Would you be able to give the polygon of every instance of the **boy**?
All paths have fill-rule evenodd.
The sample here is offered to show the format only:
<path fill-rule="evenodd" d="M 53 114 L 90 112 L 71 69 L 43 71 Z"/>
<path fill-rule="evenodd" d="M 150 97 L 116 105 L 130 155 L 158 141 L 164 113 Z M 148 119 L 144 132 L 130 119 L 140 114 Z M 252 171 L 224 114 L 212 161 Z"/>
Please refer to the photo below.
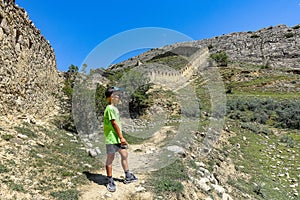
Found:
<path fill-rule="evenodd" d="M 122 167 L 125 173 L 125 178 L 124 182 L 125 184 L 133 182 L 139 180 L 129 171 L 128 164 L 128 153 L 126 149 L 127 144 L 126 140 L 123 136 L 121 129 L 121 125 L 119 117 L 119 112 L 116 106 L 120 101 L 120 89 L 116 87 L 110 87 L 106 90 L 105 94 L 108 104 L 104 112 L 104 132 L 106 148 L 107 155 L 106 162 L 106 170 L 108 181 L 107 187 L 108 191 L 112 192 L 116 191 L 116 187 L 114 181 L 112 177 L 112 164 L 117 151 L 121 156 L 121 161 Z"/>

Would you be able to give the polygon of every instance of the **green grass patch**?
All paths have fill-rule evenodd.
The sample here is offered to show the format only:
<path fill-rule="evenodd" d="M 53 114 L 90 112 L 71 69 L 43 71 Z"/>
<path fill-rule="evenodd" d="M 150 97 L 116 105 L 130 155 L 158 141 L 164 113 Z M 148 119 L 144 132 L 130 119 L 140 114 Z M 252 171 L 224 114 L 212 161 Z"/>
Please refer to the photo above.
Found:
<path fill-rule="evenodd" d="M 14 136 L 10 134 L 3 134 L 5 135 L 1 135 L 1 138 L 6 141 L 9 141 L 14 138 Z"/>
<path fill-rule="evenodd" d="M 79 192 L 77 190 L 73 189 L 68 189 L 70 190 L 61 191 L 51 192 L 51 196 L 58 200 L 77 200 L 79 195 Z"/>
<path fill-rule="evenodd" d="M 160 194 L 165 192 L 168 193 L 180 193 L 182 192 L 184 188 L 182 184 L 182 181 L 188 180 L 188 177 L 186 169 L 182 161 L 178 160 L 173 163 L 157 171 L 151 173 L 150 179 L 147 183 L 146 187 L 152 188 L 153 189 L 155 193 L 159 193 Z"/>
<path fill-rule="evenodd" d="M 0 165 L 0 173 L 5 173 L 9 172 L 8 168 L 5 166 L 1 164 Z"/>
<path fill-rule="evenodd" d="M 10 182 L 9 185 L 12 190 L 19 192 L 23 192 L 24 194 L 25 190 L 24 188 L 23 185 L 14 183 L 15 182 Z"/>
<path fill-rule="evenodd" d="M 5 160 L 5 165 L 0 165 L 0 173 L 7 173 L 8 176 L 21 173 L 28 174 L 27 178 L 36 182 L 33 189 L 31 185 L 22 184 L 22 185 L 15 184 L 10 180 L 6 181 L 6 184 L 13 190 L 24 192 L 30 187 L 34 190 L 42 191 L 41 194 L 46 195 L 53 194 L 52 196 L 58 199 L 76 199 L 78 195 L 76 188 L 80 185 L 87 184 L 90 182 L 83 173 L 85 171 L 91 171 L 99 169 L 102 166 L 98 159 L 93 158 L 88 155 L 83 147 L 84 147 L 77 135 L 72 135 L 68 132 L 53 127 L 48 129 L 40 126 L 32 125 L 24 125 L 24 127 L 15 127 L 15 130 L 22 134 L 32 137 L 36 137 L 35 140 L 40 141 L 45 144 L 31 146 L 30 150 L 24 152 L 25 154 L 25 158 L 22 162 L 22 164 L 17 166 L 13 162 L 13 160 Z M 60 181 L 68 178 L 68 182 Z M 45 138 L 47 138 L 47 142 L 44 142 Z M 71 142 L 76 140 L 79 142 Z M 61 190 L 60 193 L 56 191 Z"/>
<path fill-rule="evenodd" d="M 185 58 L 181 56 L 177 55 L 168 55 L 170 56 L 161 57 L 157 57 L 146 62 L 149 63 L 153 63 L 162 64 L 172 68 L 176 70 L 179 70 L 186 66 L 188 64 L 188 60 Z"/>
<path fill-rule="evenodd" d="M 25 127 L 14 127 L 15 130 L 19 133 L 27 136 L 31 138 L 35 138 L 37 137 L 36 133 L 29 128 Z"/>
<path fill-rule="evenodd" d="M 293 184 L 293 180 L 297 180 L 298 172 L 297 167 L 299 167 L 300 159 L 297 153 L 300 149 L 300 136 L 298 130 L 291 131 L 287 134 L 277 136 L 273 134 L 266 135 L 262 134 L 255 134 L 255 131 L 247 129 L 240 129 L 239 126 L 232 126 L 233 131 L 237 133 L 237 136 L 230 138 L 230 142 L 232 146 L 237 146 L 238 143 L 240 148 L 234 148 L 230 155 L 236 165 L 236 169 L 251 176 L 249 180 L 236 179 L 228 182 L 233 186 L 240 190 L 253 196 L 257 199 L 296 199 L 293 189 L 289 186 Z"/>

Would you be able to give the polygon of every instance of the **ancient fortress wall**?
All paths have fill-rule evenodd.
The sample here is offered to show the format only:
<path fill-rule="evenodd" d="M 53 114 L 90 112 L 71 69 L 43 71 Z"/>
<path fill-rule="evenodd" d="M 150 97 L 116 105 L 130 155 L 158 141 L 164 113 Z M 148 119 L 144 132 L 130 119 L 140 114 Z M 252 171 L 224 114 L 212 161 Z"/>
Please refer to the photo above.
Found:
<path fill-rule="evenodd" d="M 150 78 L 150 82 L 167 86 L 171 89 L 175 89 L 181 87 L 191 79 L 192 75 L 196 74 L 200 69 L 202 69 L 207 66 L 207 62 L 209 57 L 209 52 L 208 48 L 201 48 L 190 57 L 188 59 L 188 64 L 180 70 L 178 71 L 169 67 L 162 67 L 164 66 L 154 68 L 148 67 L 145 73 L 146 73 L 149 78 Z"/>
<path fill-rule="evenodd" d="M 62 81 L 58 74 L 56 66 L 56 61 L 54 51 L 49 42 L 42 36 L 40 32 L 29 18 L 26 11 L 15 4 L 14 0 L 0 0 L 0 116 L 9 116 L 24 117 L 24 115 L 29 115 L 38 118 L 43 118 L 55 111 L 56 99 L 54 95 L 58 93 L 59 87 L 59 82 Z"/>

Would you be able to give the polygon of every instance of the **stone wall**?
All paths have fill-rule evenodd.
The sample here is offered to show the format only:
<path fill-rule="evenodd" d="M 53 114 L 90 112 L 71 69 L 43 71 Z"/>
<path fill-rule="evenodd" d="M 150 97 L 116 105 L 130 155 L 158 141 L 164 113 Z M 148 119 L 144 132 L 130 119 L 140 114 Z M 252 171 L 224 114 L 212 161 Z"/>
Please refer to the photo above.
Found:
<path fill-rule="evenodd" d="M 0 116 L 10 116 L 23 117 L 29 115 L 35 118 L 42 118 L 56 111 L 56 100 L 55 96 L 59 91 L 59 83 L 63 80 L 59 77 L 56 65 L 56 61 L 54 51 L 49 42 L 42 36 L 40 32 L 29 18 L 27 13 L 24 9 L 17 6 L 13 0 L 0 0 Z"/>
<path fill-rule="evenodd" d="M 193 53 L 190 57 L 186 58 L 188 60 L 188 64 L 185 66 L 180 70 L 176 70 L 170 67 L 158 64 L 150 64 L 144 65 L 146 66 L 141 65 L 141 68 L 145 68 L 146 71 L 144 73 L 150 78 L 150 82 L 163 85 L 168 87 L 169 88 L 174 90 L 179 88 L 189 81 L 195 73 L 196 74 L 207 66 L 208 62 L 209 54 L 208 48 L 199 48 L 199 50 Z"/>

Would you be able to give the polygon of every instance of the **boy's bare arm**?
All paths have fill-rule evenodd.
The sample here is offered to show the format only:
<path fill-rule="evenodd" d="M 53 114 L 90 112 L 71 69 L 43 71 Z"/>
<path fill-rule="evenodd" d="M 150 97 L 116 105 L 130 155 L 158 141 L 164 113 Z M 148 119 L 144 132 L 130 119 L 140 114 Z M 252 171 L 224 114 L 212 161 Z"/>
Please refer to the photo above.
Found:
<path fill-rule="evenodd" d="M 114 128 L 117 134 L 120 139 L 121 143 L 121 145 L 126 145 L 127 143 L 121 132 L 121 131 L 116 121 L 117 120 L 111 120 L 112 125 Z"/>

